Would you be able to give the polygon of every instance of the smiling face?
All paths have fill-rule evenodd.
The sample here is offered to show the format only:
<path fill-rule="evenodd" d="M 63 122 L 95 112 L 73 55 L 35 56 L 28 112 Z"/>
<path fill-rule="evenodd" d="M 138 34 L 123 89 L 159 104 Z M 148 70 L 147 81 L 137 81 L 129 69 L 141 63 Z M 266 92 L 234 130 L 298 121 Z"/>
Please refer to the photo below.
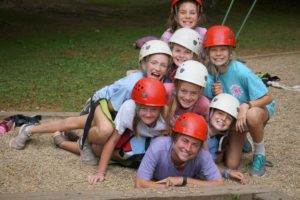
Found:
<path fill-rule="evenodd" d="M 228 47 L 226 46 L 214 46 L 209 48 L 208 53 L 209 59 L 213 65 L 217 67 L 217 68 L 221 70 L 219 71 L 223 70 L 219 68 L 223 67 L 228 67 L 225 65 L 227 65 L 230 59 L 232 59 L 232 54 L 230 52 Z"/>
<path fill-rule="evenodd" d="M 145 66 L 147 77 L 151 77 L 160 80 L 164 79 L 163 78 L 166 74 L 168 69 L 169 61 L 169 56 L 168 56 L 165 54 L 152 54 L 154 55 L 150 55 L 147 59 L 146 57 L 146 66 Z"/>
<path fill-rule="evenodd" d="M 234 120 L 234 118 L 232 116 L 225 112 L 218 109 L 213 109 L 212 112 L 213 112 L 210 118 L 210 125 L 216 130 L 221 132 L 223 131 L 227 131 L 230 127 Z"/>
<path fill-rule="evenodd" d="M 177 17 L 178 23 L 181 28 L 194 28 L 196 27 L 198 23 L 200 18 L 197 8 L 196 3 L 190 2 L 183 2 L 179 7 Z"/>
<path fill-rule="evenodd" d="M 155 126 L 156 122 L 158 119 L 160 115 L 161 111 L 161 107 L 154 106 L 150 106 L 140 105 L 137 108 L 137 113 L 139 117 L 147 126 L 151 127 Z"/>
<path fill-rule="evenodd" d="M 196 157 L 202 145 L 202 141 L 199 140 L 189 136 L 183 135 L 179 133 L 177 133 L 178 135 L 174 142 L 173 148 L 172 151 L 172 160 L 174 163 L 175 164 L 182 164 Z"/>
<path fill-rule="evenodd" d="M 176 66 L 180 66 L 184 61 L 191 60 L 193 59 L 193 52 L 190 50 L 180 45 L 174 43 L 172 46 L 172 54 L 173 62 Z"/>
<path fill-rule="evenodd" d="M 186 109 L 190 108 L 195 105 L 195 104 L 201 96 L 202 94 L 202 89 L 200 86 L 184 81 L 179 81 L 178 86 L 177 93 L 177 97 L 178 101 L 182 108 Z"/>

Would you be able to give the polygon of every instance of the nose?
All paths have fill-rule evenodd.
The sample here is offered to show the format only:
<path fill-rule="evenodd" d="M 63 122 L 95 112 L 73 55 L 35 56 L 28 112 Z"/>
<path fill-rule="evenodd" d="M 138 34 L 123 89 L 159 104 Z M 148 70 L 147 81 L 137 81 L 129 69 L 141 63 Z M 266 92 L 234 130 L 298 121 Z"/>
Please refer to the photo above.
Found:
<path fill-rule="evenodd" d="M 185 147 L 186 151 L 189 152 L 191 151 L 192 145 L 191 143 L 187 143 Z"/>

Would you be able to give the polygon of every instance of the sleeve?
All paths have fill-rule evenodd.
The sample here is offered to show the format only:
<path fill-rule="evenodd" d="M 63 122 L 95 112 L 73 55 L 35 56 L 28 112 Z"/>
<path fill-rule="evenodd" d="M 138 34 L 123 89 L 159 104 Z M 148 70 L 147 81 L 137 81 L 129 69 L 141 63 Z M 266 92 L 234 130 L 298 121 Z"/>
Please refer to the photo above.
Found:
<path fill-rule="evenodd" d="M 170 38 L 172 35 L 170 31 L 170 29 L 167 29 L 162 35 L 160 40 L 161 40 L 168 43 Z"/>
<path fill-rule="evenodd" d="M 159 157 L 159 152 L 157 151 L 155 151 L 157 143 L 155 139 L 151 142 L 151 143 L 144 156 L 140 165 L 137 172 L 137 176 L 141 178 L 146 180 L 150 180 L 153 178 L 155 169 L 158 163 Z"/>
<path fill-rule="evenodd" d="M 124 102 L 118 112 L 114 122 L 115 122 L 115 127 L 119 134 L 122 135 L 125 131 L 127 128 L 131 130 L 132 130 L 132 125 L 135 113 L 135 110 L 136 106 L 133 100 L 132 101 L 131 99 Z"/>
<path fill-rule="evenodd" d="M 142 72 L 137 72 L 132 74 L 131 74 L 115 82 L 110 92 L 111 94 L 109 99 L 115 111 L 119 111 L 120 108 L 124 101 L 130 99 L 132 90 L 137 81 L 144 77 Z"/>
<path fill-rule="evenodd" d="M 200 157 L 199 162 L 200 167 L 201 169 L 201 173 L 205 179 L 206 180 L 216 180 L 221 178 L 222 177 L 218 168 L 214 162 L 208 150 L 206 149 L 202 149 L 199 154 L 198 156 Z"/>
<path fill-rule="evenodd" d="M 172 83 L 164 83 L 164 86 L 166 90 L 167 94 L 168 102 L 170 102 L 173 95 L 173 93 L 175 90 L 174 84 Z"/>
<path fill-rule="evenodd" d="M 264 84 L 260 78 L 251 71 L 250 71 L 247 76 L 247 81 L 249 96 L 250 100 L 254 100 L 258 99 L 262 97 L 267 93 L 268 93 L 268 89 Z"/>
<path fill-rule="evenodd" d="M 208 78 L 206 87 L 204 89 L 204 94 L 207 98 L 212 99 L 213 97 L 212 91 L 212 87 L 214 80 L 213 82 L 213 77 L 210 75 L 208 75 Z"/>

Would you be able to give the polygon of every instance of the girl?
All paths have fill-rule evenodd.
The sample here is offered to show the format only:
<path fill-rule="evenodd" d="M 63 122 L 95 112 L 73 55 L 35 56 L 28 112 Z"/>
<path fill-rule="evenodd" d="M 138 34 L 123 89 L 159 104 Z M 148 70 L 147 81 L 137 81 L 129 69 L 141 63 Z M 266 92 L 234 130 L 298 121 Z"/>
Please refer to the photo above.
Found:
<path fill-rule="evenodd" d="M 171 9 L 169 19 L 169 25 L 168 23 L 169 28 L 162 34 L 161 39 L 163 41 L 168 42 L 171 37 L 176 30 L 180 28 L 189 28 L 193 29 L 197 32 L 200 39 L 202 41 L 206 32 L 206 28 L 199 27 L 198 25 L 204 18 L 203 9 L 203 5 L 201 0 L 172 0 L 171 7 Z M 202 49 L 202 44 L 199 50 L 199 51 L 199 53 Z"/>
<path fill-rule="evenodd" d="M 239 101 L 241 105 L 240 106 L 235 129 L 231 135 L 229 143 L 229 147 L 226 153 L 226 158 L 225 163 L 229 168 L 234 169 L 238 167 L 242 154 L 242 148 L 246 137 L 246 133 L 249 131 L 254 143 L 254 148 L 255 148 L 252 167 L 249 172 L 251 176 L 263 176 L 265 173 L 265 150 L 263 136 L 264 138 L 264 125 L 268 122 L 274 111 L 274 105 L 275 103 L 268 89 L 258 77 L 246 66 L 242 63 L 233 59 L 235 43 L 235 37 L 233 31 L 227 27 L 218 25 L 210 28 L 205 35 L 204 45 L 207 56 L 209 60 L 209 65 L 208 67 L 211 75 L 208 80 L 208 85 L 205 89 L 205 95 L 210 98 L 223 92 L 235 96 Z"/>
<path fill-rule="evenodd" d="M 203 89 L 206 85 L 206 82 L 208 74 L 206 67 L 199 62 L 190 60 L 189 61 L 183 62 L 176 72 L 174 86 L 168 91 L 170 111 L 167 118 L 169 127 L 173 127 L 175 121 L 182 113 L 189 112 L 193 112 L 197 114 L 202 115 L 208 122 L 209 116 L 208 117 L 209 109 L 209 101 L 206 97 L 202 95 Z"/>
<path fill-rule="evenodd" d="M 213 98 L 210 105 L 210 111 L 209 124 L 208 135 L 206 143 L 213 158 L 218 165 L 221 172 L 224 178 L 230 178 L 244 184 L 245 182 L 243 174 L 237 171 L 231 170 L 227 168 L 220 165 L 223 160 L 223 152 L 227 150 L 224 147 L 225 140 L 228 140 L 230 130 L 234 127 L 235 123 L 238 113 L 238 109 L 240 104 L 238 100 L 233 96 L 225 93 L 221 93 Z"/>
<path fill-rule="evenodd" d="M 156 188 L 163 188 L 171 186 L 189 186 L 193 187 L 214 186 L 225 184 L 218 169 L 207 150 L 202 148 L 203 144 L 206 139 L 207 125 L 204 118 L 194 113 L 187 112 L 183 114 L 177 119 L 174 127 L 173 128 L 172 137 L 156 137 L 151 143 L 146 153 L 138 170 L 136 180 L 136 187 L 149 188 L 147 187 Z M 198 176 L 202 176 L 205 180 L 199 180 Z"/>
<path fill-rule="evenodd" d="M 114 160 L 121 161 L 131 155 L 120 155 L 118 151 L 113 151 L 117 143 L 126 130 L 129 129 L 136 136 L 130 140 L 132 147 L 135 147 L 135 153 L 144 154 L 145 150 L 145 137 L 154 137 L 160 135 L 162 131 L 166 130 L 165 122 L 162 115 L 163 111 L 163 107 L 167 105 L 167 98 L 165 88 L 161 82 L 152 78 L 144 78 L 137 82 L 134 88 L 131 96 L 132 100 L 127 100 L 121 107 L 115 119 L 115 130 L 107 142 L 103 146 L 103 151 L 102 151 L 98 169 L 96 174 L 88 176 L 88 180 L 90 184 L 94 184 L 98 181 L 104 181 L 108 163 L 112 155 Z"/>
<path fill-rule="evenodd" d="M 172 54 L 169 47 L 165 42 L 158 40 L 153 40 L 144 44 L 144 45 L 140 51 L 139 61 L 142 71 L 127 76 L 117 81 L 111 85 L 107 86 L 96 92 L 93 96 L 93 101 L 97 103 L 91 128 L 89 131 L 88 139 L 87 143 L 80 152 L 83 162 L 94 165 L 98 163 L 92 152 L 89 143 L 104 144 L 113 132 L 114 128 L 112 121 L 112 114 L 115 114 L 120 108 L 122 103 L 129 98 L 134 85 L 137 81 L 144 77 L 151 77 L 162 81 L 167 73 L 170 60 Z M 58 120 L 40 124 L 37 125 L 27 124 L 21 127 L 18 135 L 10 141 L 10 147 L 16 149 L 23 149 L 26 143 L 30 138 L 31 135 L 38 133 L 46 133 L 58 131 L 64 131 L 78 129 L 83 129 L 87 120 L 88 114 L 80 116 L 67 118 L 62 120 Z"/>
<path fill-rule="evenodd" d="M 167 83 L 171 83 L 174 81 L 174 77 L 177 69 L 182 63 L 183 62 L 189 60 L 195 60 L 199 61 L 200 59 L 199 55 L 199 51 L 202 45 L 202 41 L 199 36 L 197 32 L 195 30 L 188 28 L 180 28 L 173 34 L 169 41 L 169 43 L 172 53 L 172 63 L 170 71 L 164 82 Z M 127 71 L 127 75 L 137 71 L 139 70 L 131 70 Z"/>
<path fill-rule="evenodd" d="M 172 60 L 173 62 L 171 66 L 170 73 L 170 82 L 174 82 L 174 78 L 177 68 L 185 61 L 190 60 L 194 60 L 199 61 L 200 59 L 199 55 L 199 51 L 202 45 L 202 41 L 199 36 L 197 32 L 192 29 L 188 28 L 180 28 L 172 35 L 169 41 L 170 46 L 172 53 Z"/>

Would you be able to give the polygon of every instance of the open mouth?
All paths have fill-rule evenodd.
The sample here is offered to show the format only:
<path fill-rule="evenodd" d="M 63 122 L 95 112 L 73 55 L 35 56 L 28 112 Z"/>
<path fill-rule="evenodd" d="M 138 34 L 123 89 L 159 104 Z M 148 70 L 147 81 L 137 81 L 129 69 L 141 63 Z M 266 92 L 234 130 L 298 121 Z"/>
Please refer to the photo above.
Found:
<path fill-rule="evenodd" d="M 159 80 L 160 80 L 161 76 L 160 74 L 152 72 L 150 75 L 150 76 Z"/>

